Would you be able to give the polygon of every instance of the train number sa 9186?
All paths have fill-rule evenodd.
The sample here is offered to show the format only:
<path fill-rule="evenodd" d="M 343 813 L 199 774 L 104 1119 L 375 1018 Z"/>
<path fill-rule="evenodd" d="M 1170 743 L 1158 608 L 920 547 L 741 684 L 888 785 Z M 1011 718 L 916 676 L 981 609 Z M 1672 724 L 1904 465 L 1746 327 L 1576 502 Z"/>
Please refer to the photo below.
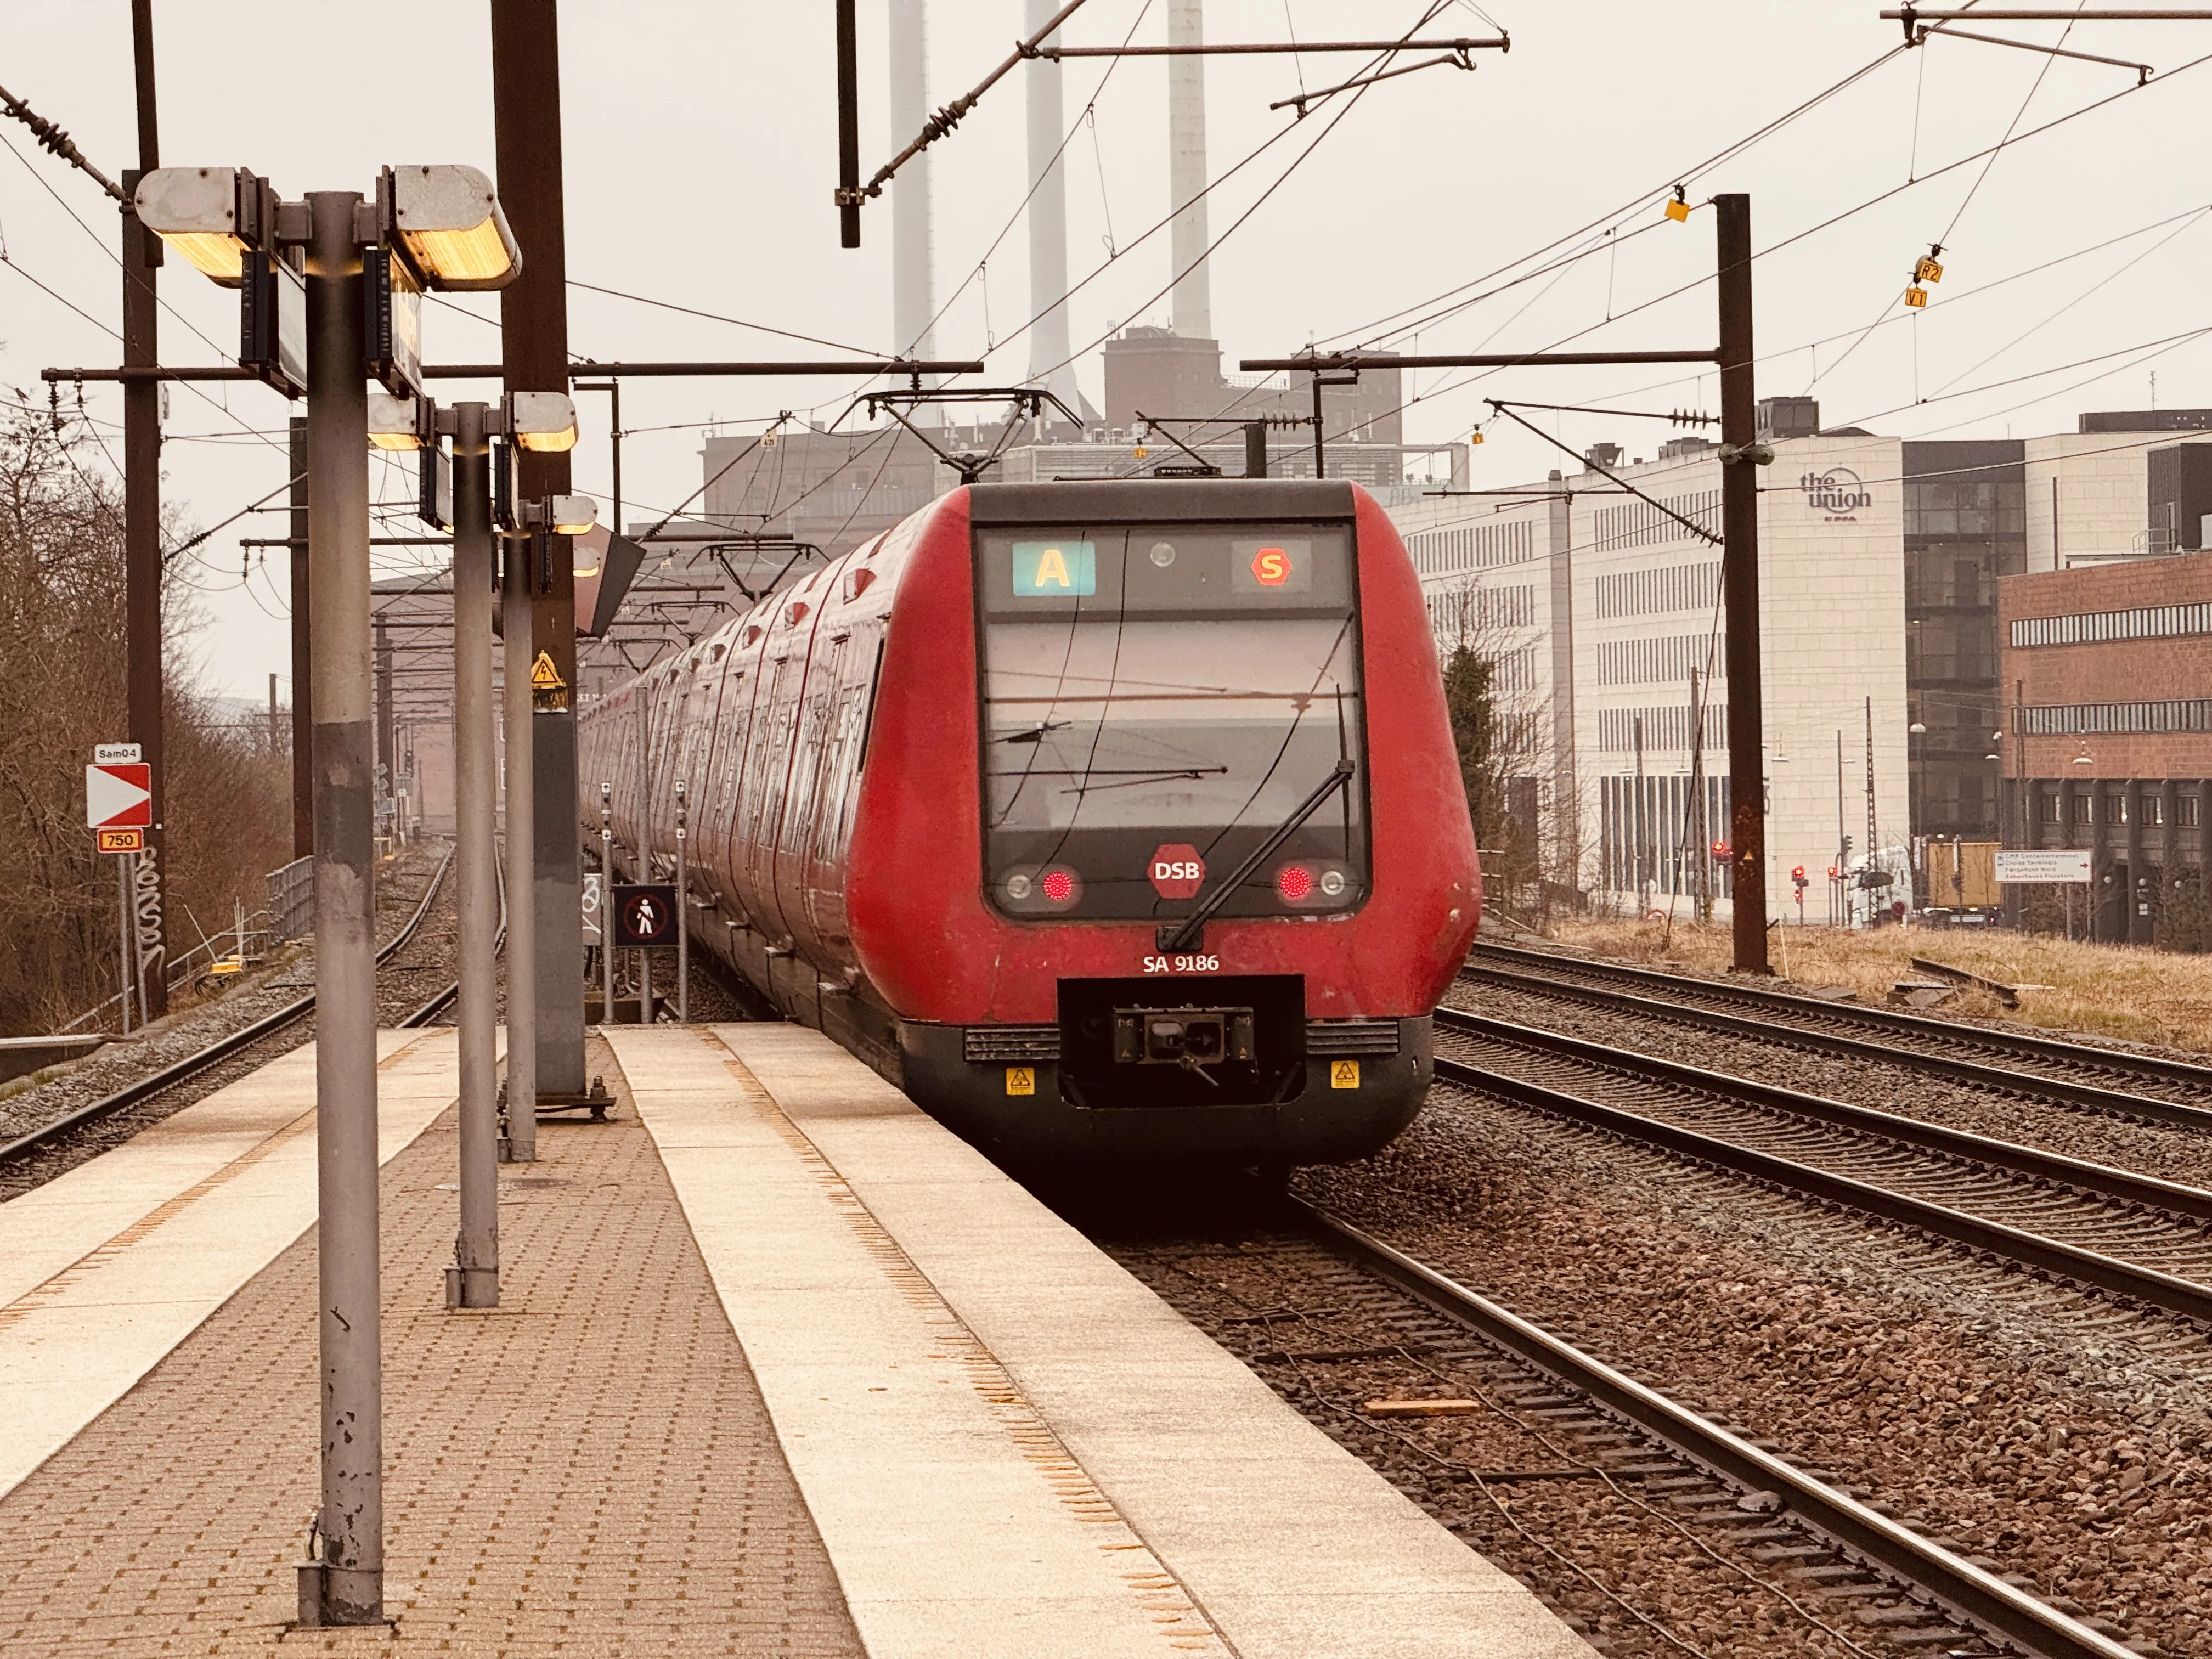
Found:
<path fill-rule="evenodd" d="M 1144 971 L 1148 974 L 1199 972 L 1215 972 L 1220 969 L 1220 960 L 1217 955 L 1146 955 L 1143 960 Z"/>

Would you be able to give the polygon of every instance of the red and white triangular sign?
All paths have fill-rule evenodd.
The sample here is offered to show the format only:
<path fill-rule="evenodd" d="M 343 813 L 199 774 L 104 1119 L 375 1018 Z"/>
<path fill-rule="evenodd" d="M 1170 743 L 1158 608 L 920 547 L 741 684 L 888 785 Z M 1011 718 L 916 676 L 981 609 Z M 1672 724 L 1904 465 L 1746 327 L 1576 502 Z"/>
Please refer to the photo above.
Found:
<path fill-rule="evenodd" d="M 147 763 L 89 764 L 86 769 L 88 827 L 92 829 L 149 827 L 152 824 L 150 765 Z"/>

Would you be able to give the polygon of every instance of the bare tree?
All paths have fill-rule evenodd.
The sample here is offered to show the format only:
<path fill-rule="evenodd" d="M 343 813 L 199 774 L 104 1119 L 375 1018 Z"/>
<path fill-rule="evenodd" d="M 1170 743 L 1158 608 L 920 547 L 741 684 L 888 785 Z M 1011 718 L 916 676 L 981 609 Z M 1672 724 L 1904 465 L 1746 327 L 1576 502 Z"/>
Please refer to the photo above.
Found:
<path fill-rule="evenodd" d="M 1474 584 L 1430 595 L 1448 712 L 1483 866 L 1486 903 L 1516 920 L 1543 927 L 1559 905 L 1577 903 L 1583 850 L 1579 845 L 1571 768 L 1563 773 L 1550 736 L 1549 704 L 1538 675 L 1538 647 L 1528 622 L 1516 609 L 1515 590 Z"/>
<path fill-rule="evenodd" d="M 87 456 L 82 432 L 19 405 L 0 425 L 0 1033 L 26 1033 L 50 1028 L 109 996 L 121 977 L 114 860 L 96 854 L 83 818 L 83 769 L 95 744 L 120 739 L 125 725 L 124 538 L 118 490 Z M 235 898 L 257 909 L 264 901 L 263 874 L 289 853 L 289 758 L 264 726 L 244 730 L 223 720 L 173 669 L 168 690 L 167 826 L 173 936 L 195 944 L 189 917 L 197 914 L 213 929 L 228 926 Z M 173 581 L 165 595 L 165 628 L 179 643 L 194 617 Z"/>

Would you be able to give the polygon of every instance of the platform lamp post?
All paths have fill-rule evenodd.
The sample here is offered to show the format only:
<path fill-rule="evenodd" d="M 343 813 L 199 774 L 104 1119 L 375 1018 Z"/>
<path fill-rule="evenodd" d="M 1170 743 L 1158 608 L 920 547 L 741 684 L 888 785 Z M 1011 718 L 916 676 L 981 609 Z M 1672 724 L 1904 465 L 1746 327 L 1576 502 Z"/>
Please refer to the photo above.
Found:
<path fill-rule="evenodd" d="M 382 171 L 373 195 L 326 191 L 289 203 L 246 169 L 173 167 L 150 170 L 138 180 L 133 205 L 139 221 L 205 275 L 242 291 L 242 362 L 289 396 L 307 396 L 315 896 L 321 1501 L 299 1576 L 299 1620 L 303 1626 L 384 1624 L 374 850 L 374 714 L 370 669 L 370 539 L 366 382 L 374 375 L 391 392 L 418 393 L 421 289 L 493 289 L 514 279 L 521 260 L 489 178 L 471 167 L 411 166 Z"/>
<path fill-rule="evenodd" d="M 578 435 L 573 402 L 562 392 L 515 392 L 499 406 L 469 401 L 441 407 L 428 398 L 371 393 L 367 416 L 370 443 L 386 451 L 417 453 L 421 461 L 418 516 L 453 534 L 454 733 L 459 976 L 457 1016 L 459 1055 L 459 1224 L 453 1261 L 446 1270 L 448 1307 L 489 1308 L 499 1303 L 495 1166 L 501 1156 L 496 1094 L 497 775 L 491 662 L 493 595 L 498 582 L 495 532 L 514 520 L 506 477 L 515 446 L 535 451 L 572 449 Z M 535 1043 L 516 1042 L 514 1026 L 529 1027 L 534 1010 L 533 955 L 509 950 L 509 1098 L 535 1100 Z M 527 891 L 530 848 L 510 836 L 510 890 Z M 515 715 L 509 758 L 529 757 L 531 715 Z M 529 635 L 518 670 L 510 642 L 508 669 L 529 703 Z M 528 942 L 530 917 L 510 905 L 510 937 Z M 528 581 L 507 586 L 526 605 L 532 589 Z M 525 1162 L 534 1153 L 534 1133 L 525 1132 Z M 451 439 L 450 464 L 441 443 Z"/>

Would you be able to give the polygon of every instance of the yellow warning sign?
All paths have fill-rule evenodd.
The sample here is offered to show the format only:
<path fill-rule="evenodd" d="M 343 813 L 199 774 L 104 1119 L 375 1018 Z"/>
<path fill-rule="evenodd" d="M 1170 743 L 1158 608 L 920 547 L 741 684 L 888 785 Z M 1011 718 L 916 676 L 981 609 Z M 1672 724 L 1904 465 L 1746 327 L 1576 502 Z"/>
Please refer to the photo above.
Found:
<path fill-rule="evenodd" d="M 1035 1067 L 1030 1066 L 1011 1066 L 1006 1068 L 1006 1092 L 1010 1097 L 1032 1097 L 1036 1091 Z"/>
<path fill-rule="evenodd" d="M 567 685 L 548 653 L 540 651 L 532 666 L 530 677 L 533 708 L 538 712 L 564 712 L 568 707 Z"/>
<path fill-rule="evenodd" d="M 1330 1073 L 1332 1088 L 1336 1090 L 1356 1089 L 1360 1086 L 1360 1063 L 1355 1060 L 1338 1060 L 1331 1062 Z"/>

